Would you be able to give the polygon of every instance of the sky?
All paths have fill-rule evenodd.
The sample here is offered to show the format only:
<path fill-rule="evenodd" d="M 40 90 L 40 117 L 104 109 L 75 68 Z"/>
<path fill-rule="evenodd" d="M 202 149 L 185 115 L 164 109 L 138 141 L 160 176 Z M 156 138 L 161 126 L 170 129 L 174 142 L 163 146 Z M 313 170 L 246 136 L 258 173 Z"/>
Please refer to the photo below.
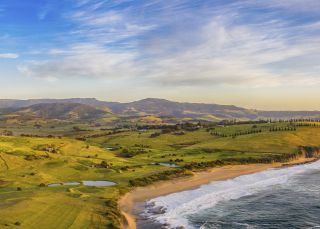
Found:
<path fill-rule="evenodd" d="M 132 101 L 145 98 L 163 98 L 177 101 L 231 104 L 252 108 L 271 110 L 320 110 L 320 0 L 312 0 L 149 0 L 0 0 L 0 98 L 28 99 L 33 98 L 53 98 L 92 97 L 109 101 Z"/>

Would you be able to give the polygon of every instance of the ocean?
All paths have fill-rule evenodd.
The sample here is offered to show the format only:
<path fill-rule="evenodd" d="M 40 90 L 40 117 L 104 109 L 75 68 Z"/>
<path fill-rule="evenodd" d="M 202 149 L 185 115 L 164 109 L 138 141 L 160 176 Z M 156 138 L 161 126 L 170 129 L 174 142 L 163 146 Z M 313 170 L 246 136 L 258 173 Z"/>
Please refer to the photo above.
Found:
<path fill-rule="evenodd" d="M 312 163 L 276 169 L 272 169 L 223 181 L 214 182 L 204 185 L 197 189 L 185 191 L 155 198 L 146 202 L 142 216 L 138 223 L 138 229 L 161 228 L 180 228 L 191 229 L 198 228 L 202 229 L 217 228 L 314 228 L 320 228 L 320 161 Z"/>

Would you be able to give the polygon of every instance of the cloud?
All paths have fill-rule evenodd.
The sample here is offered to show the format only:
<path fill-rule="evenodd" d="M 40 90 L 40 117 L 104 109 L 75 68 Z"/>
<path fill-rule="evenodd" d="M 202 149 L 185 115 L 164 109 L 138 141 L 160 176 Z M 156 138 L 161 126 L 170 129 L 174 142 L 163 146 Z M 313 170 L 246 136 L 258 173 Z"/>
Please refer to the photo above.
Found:
<path fill-rule="evenodd" d="M 19 66 L 19 70 L 24 74 L 29 76 L 48 79 L 57 79 L 69 77 L 101 78 L 106 77 L 115 77 L 113 78 L 126 77 L 129 73 L 134 75 L 136 70 L 133 62 L 135 57 L 134 53 L 116 53 L 112 51 L 109 51 L 97 46 L 84 44 L 80 44 L 69 49 L 68 52 L 64 52 L 65 56 L 62 58 L 44 61 L 35 61 Z"/>
<path fill-rule="evenodd" d="M 76 28 L 69 33 L 73 36 L 76 36 L 94 43 L 104 44 L 104 45 L 118 42 L 122 43 L 123 48 L 129 39 L 134 39 L 148 31 L 154 29 L 154 25 L 146 22 L 142 22 L 136 19 L 135 20 L 136 16 L 130 16 L 130 12 L 127 11 L 127 9 L 117 10 L 111 10 L 101 11 L 100 7 L 105 3 L 103 2 L 100 2 L 90 5 L 85 9 L 81 9 L 66 15 L 67 19 L 77 24 Z"/>
<path fill-rule="evenodd" d="M 166 50 L 159 58 L 148 63 L 148 77 L 154 81 L 167 85 L 204 85 L 208 86 L 209 84 L 248 85 L 256 86 L 265 85 L 277 86 L 280 82 L 277 76 L 261 66 L 271 61 L 280 60 L 287 57 L 290 53 L 281 53 L 281 50 L 285 48 L 281 41 L 265 37 L 255 29 L 245 26 L 240 26 L 228 25 L 228 19 L 220 16 L 212 18 L 209 23 L 202 27 L 197 33 L 196 37 L 192 36 L 192 32 L 185 31 L 183 35 L 173 35 L 172 40 L 176 37 L 191 37 L 192 41 L 182 39 L 181 48 L 176 48 L 180 41 L 170 44 L 166 37 L 166 42 L 160 42 L 156 39 L 156 44 L 151 44 L 152 49 L 155 45 L 160 50 Z M 180 50 L 172 52 L 169 50 Z M 163 49 L 160 45 L 164 45 Z"/>
<path fill-rule="evenodd" d="M 19 55 L 14 53 L 0 53 L 0 59 L 15 59 L 19 57 Z"/>
<path fill-rule="evenodd" d="M 300 1 L 291 0 L 285 1 L 224 1 L 174 0 L 167 2 L 156 0 L 144 2 L 128 1 L 107 1 L 79 0 L 77 9 L 65 15 L 66 19 L 77 26 L 65 37 L 71 36 L 75 41 L 64 48 L 54 47 L 48 50 L 48 60 L 30 62 L 20 66 L 20 72 L 31 76 L 57 79 L 69 77 L 98 78 L 125 78 L 127 83 L 131 81 L 141 80 L 146 83 L 169 86 L 200 86 L 231 85 L 252 87 L 309 84 L 320 84 L 319 76 L 320 70 L 316 61 L 320 56 L 320 45 L 318 41 L 320 37 L 319 26 L 320 18 L 307 21 L 298 21 L 293 18 L 299 8 L 312 13 L 319 5 L 318 1 L 307 0 L 302 6 Z"/>

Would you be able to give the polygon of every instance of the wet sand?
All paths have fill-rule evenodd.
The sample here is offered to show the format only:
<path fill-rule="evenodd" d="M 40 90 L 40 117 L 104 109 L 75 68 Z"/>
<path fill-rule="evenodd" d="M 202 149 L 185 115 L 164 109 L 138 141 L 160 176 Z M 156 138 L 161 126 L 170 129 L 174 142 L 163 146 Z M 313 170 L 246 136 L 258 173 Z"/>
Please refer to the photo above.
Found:
<path fill-rule="evenodd" d="M 180 191 L 195 189 L 201 186 L 209 183 L 213 181 L 218 181 L 225 180 L 237 177 L 243 175 L 251 174 L 272 168 L 279 168 L 285 166 L 290 166 L 310 162 L 315 160 L 315 158 L 300 158 L 290 162 L 284 163 L 262 164 L 234 165 L 220 167 L 211 169 L 207 171 L 203 172 L 196 172 L 193 176 L 189 177 L 175 179 L 168 181 L 158 182 L 152 185 L 144 187 L 139 187 L 124 195 L 119 201 L 119 205 L 121 212 L 126 220 L 123 224 L 123 228 L 128 229 L 136 229 L 137 227 L 136 222 L 137 218 L 135 214 L 135 208 L 138 204 L 143 202 L 147 200 L 177 192 L 182 192 Z"/>

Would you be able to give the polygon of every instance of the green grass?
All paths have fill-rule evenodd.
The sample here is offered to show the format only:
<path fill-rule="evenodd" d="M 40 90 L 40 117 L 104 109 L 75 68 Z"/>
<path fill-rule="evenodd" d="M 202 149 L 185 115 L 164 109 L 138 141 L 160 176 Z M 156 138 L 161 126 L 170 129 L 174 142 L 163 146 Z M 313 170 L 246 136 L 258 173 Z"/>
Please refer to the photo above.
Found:
<path fill-rule="evenodd" d="M 116 206 L 117 199 L 124 193 L 130 189 L 129 180 L 138 180 L 144 182 L 144 178 L 149 177 L 149 182 L 158 179 L 157 175 L 170 171 L 180 170 L 180 168 L 170 168 L 153 164 L 159 162 L 175 163 L 183 167 L 192 163 L 210 162 L 220 160 L 252 158 L 258 159 L 291 154 L 298 151 L 299 146 L 311 146 L 318 147 L 320 143 L 320 127 L 297 127 L 295 131 L 282 131 L 270 132 L 270 128 L 286 128 L 290 123 L 266 123 L 268 124 L 246 125 L 238 125 L 226 127 L 215 127 L 215 129 L 201 129 L 194 131 L 184 131 L 184 135 L 179 135 L 173 132 L 159 135 L 153 138 L 149 136 L 159 130 L 150 130 L 143 132 L 129 131 L 98 137 L 87 138 L 84 142 L 67 137 L 59 138 L 13 137 L 0 137 L 0 228 L 17 228 L 16 222 L 21 223 L 20 228 L 62 228 L 113 228 L 119 226 L 119 212 Z M 111 180 L 118 184 L 113 187 L 87 187 L 83 186 L 39 187 L 41 183 L 45 184 L 75 181 L 79 182 L 85 180 Z M 211 135 L 215 131 L 230 136 L 236 133 L 243 133 L 253 129 L 259 129 L 262 133 L 245 134 L 234 137 L 222 137 Z M 124 148 L 132 153 L 132 157 L 125 158 L 120 156 Z M 93 129 L 88 131 L 90 136 L 102 132 Z M 109 167 L 103 168 L 98 166 L 105 161 Z M 55 148 L 54 153 L 50 152 L 49 148 Z M 19 186 L 21 191 L 16 190 Z"/>

